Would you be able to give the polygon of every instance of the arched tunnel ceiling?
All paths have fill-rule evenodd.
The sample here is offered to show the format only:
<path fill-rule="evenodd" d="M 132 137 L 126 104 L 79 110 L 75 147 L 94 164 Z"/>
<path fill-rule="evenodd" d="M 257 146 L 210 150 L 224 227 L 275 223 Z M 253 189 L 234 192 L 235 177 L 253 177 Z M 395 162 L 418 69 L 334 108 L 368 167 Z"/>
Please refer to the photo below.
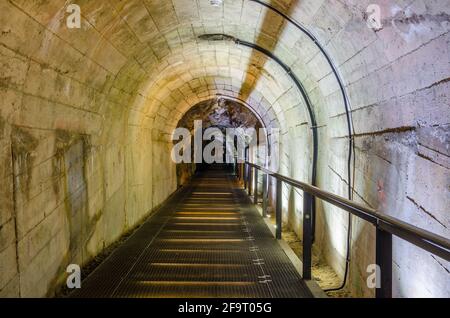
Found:
<path fill-rule="evenodd" d="M 12 4 L 24 11 L 23 16 L 18 16 L 14 23 L 26 30 L 23 34 L 11 35 L 11 39 L 19 37 L 23 39 L 11 46 L 30 53 L 37 62 L 43 62 L 53 69 L 114 98 L 119 92 L 128 94 L 128 100 L 122 96 L 116 102 L 129 105 L 136 98 L 149 96 L 155 79 L 164 69 L 177 68 L 181 62 L 186 68 L 181 67 L 172 75 L 180 86 L 187 81 L 180 75 L 187 74 L 200 80 L 201 76 L 215 76 L 230 71 L 230 79 L 237 82 L 236 87 L 242 96 L 242 85 L 248 85 L 248 93 L 256 92 L 264 96 L 271 104 L 292 86 L 282 71 L 258 53 L 227 43 L 203 43 L 197 37 L 206 33 L 224 33 L 262 46 L 270 50 L 292 68 L 313 97 L 314 104 L 323 99 L 322 105 L 327 105 L 327 115 L 342 115 L 343 111 L 336 82 L 327 63 L 315 44 L 279 16 L 257 3 L 246 0 L 227 0 L 220 6 L 211 6 L 209 0 L 182 0 L 164 1 L 138 0 L 122 1 L 116 0 L 74 1 L 80 5 L 83 17 L 82 30 L 71 30 L 64 27 L 66 0 L 42 1 L 11 0 Z M 388 61 L 393 61 L 407 50 L 414 48 L 414 40 L 425 40 L 433 37 L 445 30 L 445 22 L 432 17 L 422 23 L 420 33 L 410 31 L 406 43 L 401 42 L 401 36 L 383 36 L 366 27 L 365 18 L 366 3 L 357 4 L 352 1 L 336 2 L 332 5 L 324 5 L 325 1 L 274 0 L 268 2 L 307 27 L 331 53 L 336 65 L 340 65 L 346 81 L 351 84 Z M 358 99 L 359 84 L 348 88 L 358 107 L 370 105 L 377 89 L 367 93 L 370 97 L 366 100 Z M 384 5 L 393 12 L 391 16 L 401 22 L 408 4 L 394 2 Z M 345 64 L 353 55 L 371 44 L 376 51 L 373 55 L 364 54 L 363 60 Z M 400 86 L 383 92 L 385 99 L 399 93 L 406 93 L 412 88 Z M 258 82 L 269 78 L 268 86 L 272 89 L 278 85 L 278 92 L 271 92 Z M 24 25 L 27 15 L 31 16 L 39 25 Z M 41 40 L 30 43 L 24 38 L 25 34 Z M 417 6 L 422 11 L 431 10 L 439 13 L 438 9 Z M 4 21 L 4 30 L 8 29 L 9 21 Z M 337 130 L 337 136 L 346 134 Z M 10 9 L 5 7 L 5 14 Z M 302 99 L 294 97 L 297 102 Z"/>
<path fill-rule="evenodd" d="M 243 99 L 257 111 L 267 126 L 277 123 L 285 132 L 308 123 L 304 105 L 302 99 L 284 70 L 262 54 L 231 42 L 208 42 L 198 38 L 205 34 L 223 33 L 259 45 L 272 52 L 288 65 L 303 84 L 312 102 L 319 127 L 332 126 L 326 133 L 333 138 L 348 137 L 344 107 L 337 81 L 324 56 L 313 41 L 277 14 L 250 0 L 225 0 L 221 6 L 212 6 L 208 0 L 181 0 L 161 1 L 141 0 L 119 1 L 74 1 L 81 6 L 82 29 L 68 29 L 65 24 L 67 2 L 63 0 L 41 1 L 10 0 L 1 4 L 4 17 L 15 16 L 14 22 L 7 19 L 2 20 L 3 31 L 2 38 L 6 46 L 25 56 L 30 56 L 31 64 L 27 76 L 47 79 L 25 89 L 31 93 L 85 110 L 88 118 L 104 117 L 111 120 L 126 117 L 130 125 L 136 127 L 142 125 L 159 129 L 167 136 L 185 112 L 198 102 L 221 94 Z M 344 79 L 352 107 L 358 118 L 364 116 L 373 105 L 379 102 L 386 104 L 392 98 L 413 93 L 418 88 L 432 86 L 445 78 L 446 51 L 436 46 L 440 53 L 440 65 L 431 67 L 436 70 L 431 76 L 411 78 L 410 71 L 417 64 L 425 68 L 430 67 L 427 57 L 416 52 L 422 45 L 448 33 L 448 21 L 439 2 L 431 4 L 390 1 L 382 4 L 388 26 L 376 32 L 366 25 L 366 3 L 356 4 L 352 1 L 333 1 L 331 6 L 327 1 L 272 0 L 266 1 L 309 29 L 328 52 Z M 378 115 L 382 120 L 370 122 L 355 122 L 356 134 L 396 128 L 396 115 L 387 110 Z M 82 130 L 88 133 L 103 132 L 107 139 L 109 131 L 94 119 L 95 125 L 90 125 L 77 121 L 58 128 Z M 411 115 L 402 122 L 404 126 L 415 125 L 416 117 Z M 422 18 L 417 22 L 406 17 L 415 14 Z M 65 94 L 55 94 L 51 91 L 61 91 L 63 86 Z M 429 123 L 438 121 L 433 116 Z"/>
<path fill-rule="evenodd" d="M 247 103 L 252 104 L 268 126 L 275 121 L 277 116 L 282 121 L 284 116 L 282 110 L 286 111 L 302 104 L 301 96 L 281 68 L 273 63 L 269 63 L 266 67 L 274 76 L 267 71 L 260 77 L 258 82 L 243 83 L 244 78 L 257 78 L 259 70 L 246 56 L 236 55 L 235 61 L 230 61 L 228 65 L 221 65 L 215 58 L 218 50 L 228 51 L 227 45 L 219 48 L 209 46 L 210 50 L 203 53 L 202 57 L 207 65 L 203 65 L 198 61 L 199 57 L 186 58 L 184 62 L 175 67 L 170 67 L 160 71 L 158 78 L 154 79 L 143 96 L 149 96 L 135 110 L 154 116 L 171 117 L 180 118 L 184 112 L 203 98 L 212 97 L 217 94 L 222 94 L 239 98 L 242 92 L 251 92 L 250 96 L 245 99 Z M 302 108 L 298 107 L 298 116 L 303 117 Z M 176 122 L 167 124 L 167 129 L 171 129 Z M 241 70 L 249 65 L 247 74 Z M 235 52 L 242 53 L 242 51 L 235 49 Z"/>
<path fill-rule="evenodd" d="M 258 103 L 262 98 L 275 107 L 275 113 L 281 113 L 276 103 L 288 91 L 292 88 L 292 84 L 282 69 L 262 55 L 247 48 L 237 47 L 231 43 L 210 43 L 197 39 L 201 34 L 221 32 L 255 43 L 270 49 L 295 71 L 311 92 L 317 84 L 316 80 L 330 72 L 324 67 L 309 67 L 304 63 L 312 59 L 317 50 L 303 35 L 284 22 L 282 18 L 253 2 L 238 0 L 226 1 L 219 7 L 211 6 L 209 0 L 191 1 L 182 0 L 166 1 L 78 1 L 84 20 L 80 31 L 69 30 L 64 27 L 65 1 L 35 2 L 17 0 L 12 2 L 31 15 L 48 29 L 34 34 L 42 39 L 41 47 L 34 47 L 36 60 L 47 60 L 48 56 L 60 56 L 53 60 L 55 68 L 83 83 L 89 83 L 100 91 L 114 95 L 116 91 L 129 93 L 129 102 L 135 98 L 151 96 L 151 100 L 144 103 L 156 108 L 151 112 L 157 112 L 160 106 L 152 104 L 157 99 L 163 103 L 177 99 L 180 87 L 192 80 L 201 85 L 182 98 L 191 106 L 199 101 L 197 91 L 225 91 L 246 100 L 254 93 Z M 302 12 L 300 3 L 296 1 L 273 2 L 274 5 L 289 13 L 291 7 Z M 68 44 L 74 49 L 59 55 L 57 51 L 63 42 Z M 290 92 L 292 102 L 300 103 L 301 99 L 296 92 Z M 75 62 L 86 63 L 81 72 Z M 58 39 L 52 38 L 51 33 L 56 34 Z M 305 8 L 310 11 L 318 8 Z M 190 106 L 185 105 L 181 112 Z"/>

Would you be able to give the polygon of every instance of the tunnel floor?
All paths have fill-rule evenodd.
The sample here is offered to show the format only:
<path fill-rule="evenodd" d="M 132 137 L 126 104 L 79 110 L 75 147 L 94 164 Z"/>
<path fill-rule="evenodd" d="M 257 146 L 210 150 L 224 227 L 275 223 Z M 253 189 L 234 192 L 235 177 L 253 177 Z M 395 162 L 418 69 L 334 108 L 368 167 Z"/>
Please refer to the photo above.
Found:
<path fill-rule="evenodd" d="M 288 258 L 267 227 L 263 219 L 232 175 L 219 167 L 211 167 L 195 176 L 190 183 L 179 191 L 82 282 L 82 288 L 72 293 L 69 297 L 127 297 L 214 298 L 277 298 L 288 297 L 295 298 L 312 297 L 312 295 Z"/>

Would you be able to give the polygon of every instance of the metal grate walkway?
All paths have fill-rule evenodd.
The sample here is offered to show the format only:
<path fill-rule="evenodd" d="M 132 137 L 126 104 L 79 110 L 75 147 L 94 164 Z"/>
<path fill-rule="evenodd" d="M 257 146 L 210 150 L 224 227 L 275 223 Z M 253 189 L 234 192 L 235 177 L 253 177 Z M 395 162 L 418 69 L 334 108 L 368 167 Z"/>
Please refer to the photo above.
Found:
<path fill-rule="evenodd" d="M 87 278 L 83 281 L 82 288 L 72 293 L 71 297 L 179 297 L 185 298 L 204 297 L 239 298 L 312 297 L 310 292 L 250 201 L 244 191 L 240 189 L 234 179 L 225 171 L 212 168 L 199 174 L 189 185 L 170 199 L 168 203 L 146 222 Z"/>

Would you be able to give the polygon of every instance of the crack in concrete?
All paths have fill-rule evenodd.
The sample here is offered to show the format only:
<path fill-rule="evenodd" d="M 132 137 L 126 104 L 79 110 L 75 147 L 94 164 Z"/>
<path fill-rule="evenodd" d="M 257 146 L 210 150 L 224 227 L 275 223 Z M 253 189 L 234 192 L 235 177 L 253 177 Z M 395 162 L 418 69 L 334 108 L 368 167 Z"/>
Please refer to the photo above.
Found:
<path fill-rule="evenodd" d="M 416 129 L 416 127 L 412 126 L 400 126 L 402 127 L 390 128 L 378 131 L 363 133 L 354 134 L 353 137 L 355 138 L 369 136 L 377 136 L 386 134 L 391 133 L 403 133 L 413 131 L 417 130 Z"/>
<path fill-rule="evenodd" d="M 447 167 L 437 162 L 431 158 L 420 152 L 416 155 L 418 155 L 418 157 L 422 158 L 435 164 L 445 169 L 450 170 L 450 168 Z"/>
<path fill-rule="evenodd" d="M 398 23 L 405 25 L 409 25 L 414 24 L 414 25 L 429 21 L 435 23 L 440 24 L 444 22 L 450 22 L 450 15 L 444 12 L 437 14 L 420 14 L 414 13 L 410 15 L 406 15 L 404 11 L 402 11 L 395 16 L 387 19 L 383 19 L 382 24 L 385 25 L 390 25 Z"/>
<path fill-rule="evenodd" d="M 450 78 L 446 78 L 439 81 L 433 83 L 425 87 L 420 88 L 414 91 L 406 93 L 401 95 L 395 96 L 382 100 L 378 101 L 375 103 L 364 105 L 360 107 L 351 110 L 351 113 L 357 113 L 357 112 L 365 110 L 369 108 L 379 107 L 383 107 L 385 103 L 392 101 L 401 99 L 409 95 L 419 93 L 423 91 L 428 90 L 440 85 L 445 84 L 448 82 L 450 82 Z M 341 117 L 346 115 L 345 111 L 344 113 L 338 113 L 328 118 L 333 119 Z"/>
<path fill-rule="evenodd" d="M 444 270 L 449 274 L 450 274 L 450 270 L 445 267 L 434 255 L 431 255 L 431 256 Z"/>
<path fill-rule="evenodd" d="M 450 158 L 450 156 L 447 154 L 441 152 L 428 146 L 424 144 L 419 142 L 418 144 L 423 147 L 431 151 L 435 152 L 440 155 L 442 155 L 446 157 Z"/>
<path fill-rule="evenodd" d="M 353 134 L 350 138 L 357 138 L 371 136 L 379 136 L 389 134 L 398 134 L 410 132 L 414 132 L 417 128 L 414 126 L 400 126 L 402 127 L 390 128 L 377 131 L 362 133 Z M 338 136 L 336 137 L 332 137 L 332 139 L 348 139 L 348 136 Z"/>
<path fill-rule="evenodd" d="M 352 186 L 352 192 L 358 196 L 368 207 L 373 208 L 373 206 L 362 197 L 364 196 L 360 195 Z M 328 164 L 329 169 L 340 178 L 341 181 L 348 185 L 347 179 L 346 181 L 338 172 L 337 172 L 329 165 Z"/>
<path fill-rule="evenodd" d="M 422 206 L 418 203 L 412 198 L 409 196 L 405 197 L 414 204 L 414 205 L 425 213 L 432 218 L 442 226 L 447 229 L 447 226 L 444 224 L 438 219 L 430 212 L 428 211 Z"/>
<path fill-rule="evenodd" d="M 16 185 L 17 181 L 14 175 L 14 150 L 13 141 L 10 144 L 11 167 L 13 174 L 11 177 L 12 187 L 12 194 L 13 212 L 14 224 L 15 242 L 16 264 L 16 268 L 18 279 L 18 293 L 19 297 L 22 297 L 21 292 L 21 277 L 19 257 L 19 232 L 17 218 L 17 194 Z"/>

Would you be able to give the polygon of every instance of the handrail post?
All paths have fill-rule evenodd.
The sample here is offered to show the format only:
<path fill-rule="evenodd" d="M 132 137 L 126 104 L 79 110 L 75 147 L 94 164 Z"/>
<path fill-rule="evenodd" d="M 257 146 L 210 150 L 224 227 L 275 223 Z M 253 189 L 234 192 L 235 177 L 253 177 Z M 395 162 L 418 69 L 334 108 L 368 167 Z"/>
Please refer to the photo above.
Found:
<path fill-rule="evenodd" d="M 282 181 L 278 179 L 276 179 L 276 207 L 275 211 L 276 215 L 276 239 L 282 239 Z"/>
<path fill-rule="evenodd" d="M 245 163 L 243 165 L 243 173 L 244 189 L 248 188 L 247 187 L 247 165 L 249 164 Z"/>
<path fill-rule="evenodd" d="M 380 286 L 376 285 L 376 298 L 392 298 L 392 234 L 377 228 L 376 231 L 376 263 L 379 267 L 380 273 L 377 273 L 377 282 L 380 281 Z"/>
<path fill-rule="evenodd" d="M 312 218 L 311 220 L 312 212 L 312 202 L 313 198 L 310 194 L 303 190 L 303 279 L 310 280 L 311 278 L 312 253 Z"/>
<path fill-rule="evenodd" d="M 251 170 L 253 170 L 251 165 L 249 163 L 248 168 L 248 195 L 251 196 L 252 192 L 252 186 L 253 180 L 252 175 L 253 171 Z"/>
<path fill-rule="evenodd" d="M 268 185 L 268 176 L 265 172 L 263 175 L 263 189 L 262 208 L 262 214 L 265 219 L 267 216 L 267 209 Z"/>
<path fill-rule="evenodd" d="M 255 205 L 259 204 L 258 203 L 258 169 L 256 168 L 254 168 L 254 174 L 255 174 L 254 179 L 254 183 L 253 196 L 254 194 L 253 200 Z"/>
<path fill-rule="evenodd" d="M 376 227 L 377 233 L 376 241 L 377 245 L 376 249 L 377 279 L 376 297 L 392 297 L 392 236 L 394 235 L 445 260 L 450 261 L 450 239 L 417 227 L 383 213 L 379 213 L 374 209 L 324 190 L 310 184 L 282 175 L 260 166 L 252 164 L 246 161 L 243 165 L 242 170 L 246 187 L 249 182 L 249 174 L 247 170 L 250 166 L 262 171 L 267 179 L 264 188 L 263 211 L 267 212 L 268 200 L 269 184 L 271 184 L 270 190 L 275 185 L 275 212 L 277 229 L 275 236 L 280 239 L 282 232 L 282 186 L 283 182 L 289 185 L 303 190 L 304 198 L 303 232 L 304 266 L 304 277 L 311 277 L 312 251 L 314 222 L 313 213 L 315 198 L 318 198 L 354 215 L 368 222 Z M 275 184 L 271 180 L 275 179 Z"/>

